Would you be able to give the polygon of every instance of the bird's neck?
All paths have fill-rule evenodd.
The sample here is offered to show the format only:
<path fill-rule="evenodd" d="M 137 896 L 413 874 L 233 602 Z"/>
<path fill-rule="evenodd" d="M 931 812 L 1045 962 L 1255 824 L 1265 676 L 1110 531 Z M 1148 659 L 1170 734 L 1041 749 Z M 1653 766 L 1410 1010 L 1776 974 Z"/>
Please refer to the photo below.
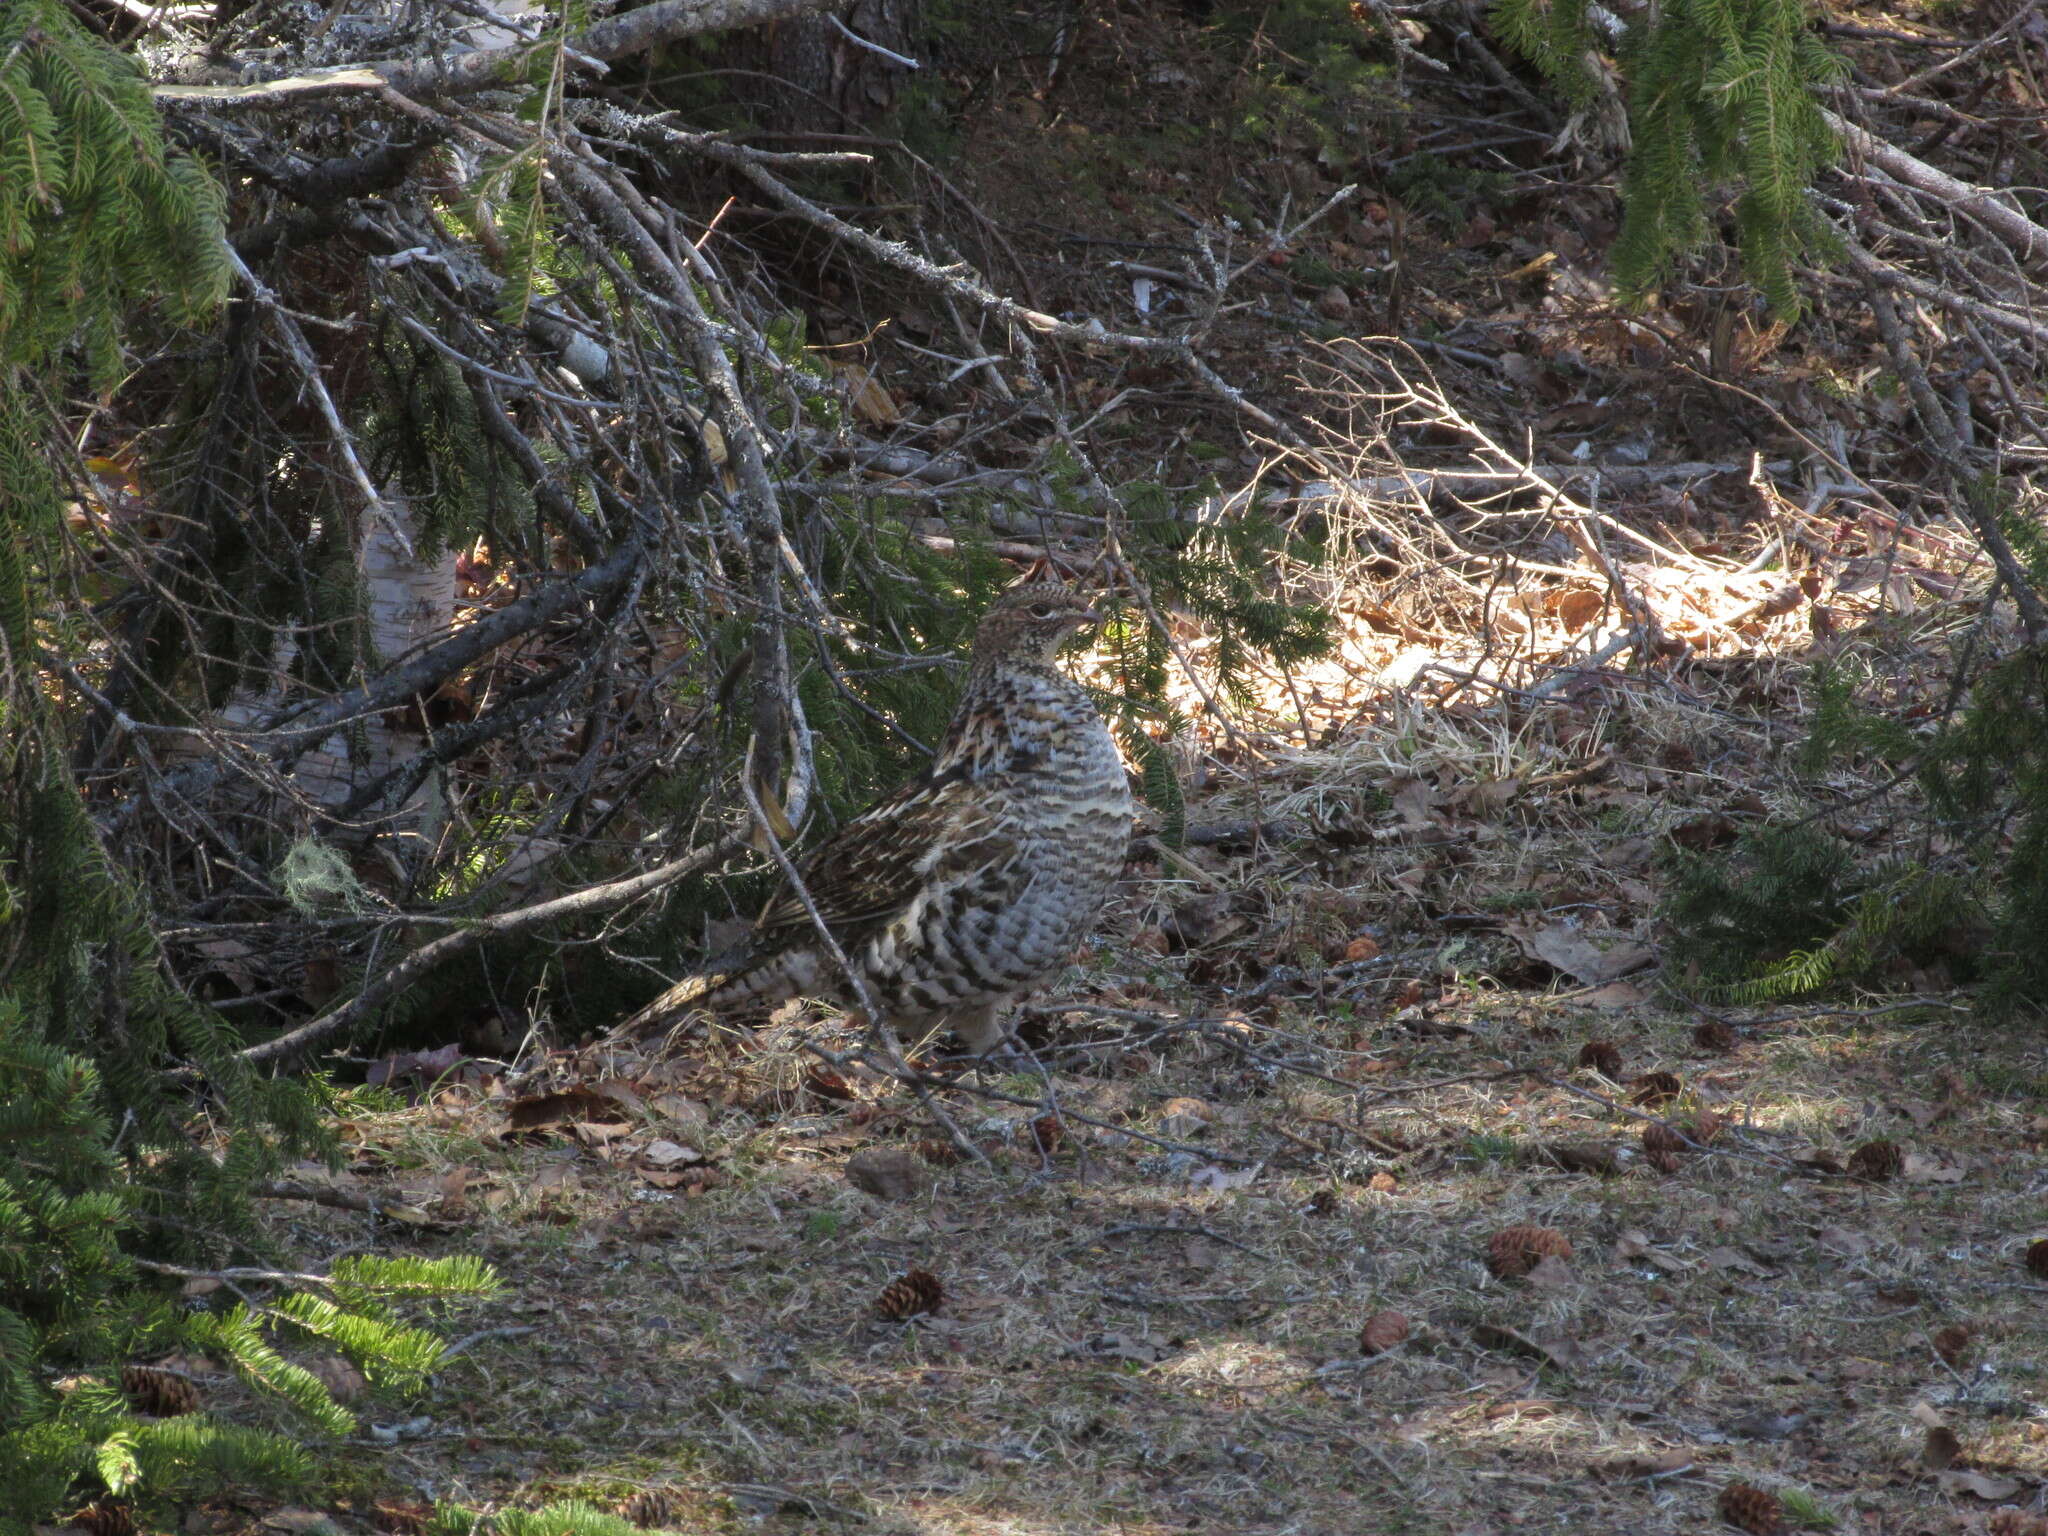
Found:
<path fill-rule="evenodd" d="M 1047 662 L 1031 658 L 1004 657 L 974 666 L 939 751 L 934 771 L 962 770 L 976 780 L 998 772 L 1026 771 L 1049 762 L 1056 736 L 1072 727 L 1076 706 L 1088 707 L 1086 691 Z"/>

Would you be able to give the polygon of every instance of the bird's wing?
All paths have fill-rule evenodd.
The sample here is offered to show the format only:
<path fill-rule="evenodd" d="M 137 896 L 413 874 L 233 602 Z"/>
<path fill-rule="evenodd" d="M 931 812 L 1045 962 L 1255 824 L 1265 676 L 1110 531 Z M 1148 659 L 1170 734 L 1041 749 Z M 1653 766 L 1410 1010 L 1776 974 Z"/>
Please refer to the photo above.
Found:
<path fill-rule="evenodd" d="M 828 927 L 844 942 L 864 929 L 886 923 L 929 887 L 951 885 L 979 871 L 1020 862 L 1018 839 L 992 810 L 985 785 L 976 785 L 963 770 L 912 781 L 845 824 L 800 867 L 804 885 Z M 784 891 L 757 920 L 756 931 L 769 946 L 811 928 L 811 917 L 794 891 Z"/>

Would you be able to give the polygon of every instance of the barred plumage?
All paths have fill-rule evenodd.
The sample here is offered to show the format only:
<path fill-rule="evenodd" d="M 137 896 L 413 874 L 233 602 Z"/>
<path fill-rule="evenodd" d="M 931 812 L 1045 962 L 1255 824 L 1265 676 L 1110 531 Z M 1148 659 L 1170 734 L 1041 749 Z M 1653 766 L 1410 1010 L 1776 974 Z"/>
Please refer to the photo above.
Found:
<path fill-rule="evenodd" d="M 1083 598 L 1058 582 L 1032 582 L 1004 592 L 978 626 L 967 684 L 933 762 L 924 773 L 841 827 L 800 869 L 805 888 L 891 1029 L 917 1040 L 950 1026 L 978 1054 L 1003 1039 L 998 1010 L 1058 968 L 1092 926 L 1126 855 L 1133 811 L 1127 778 L 1109 732 L 1086 692 L 1057 669 L 1053 659 L 1066 638 L 1097 619 Z M 766 908 L 742 949 L 702 974 L 684 979 L 620 1027 L 619 1035 L 644 1035 L 697 1011 L 811 995 L 857 1004 L 799 898 L 787 891 Z"/>

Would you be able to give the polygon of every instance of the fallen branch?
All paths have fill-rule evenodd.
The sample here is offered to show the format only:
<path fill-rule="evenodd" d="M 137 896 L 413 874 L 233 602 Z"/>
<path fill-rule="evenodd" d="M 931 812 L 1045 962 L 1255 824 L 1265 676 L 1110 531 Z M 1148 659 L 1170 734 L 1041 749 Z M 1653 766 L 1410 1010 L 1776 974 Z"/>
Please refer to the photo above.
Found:
<path fill-rule="evenodd" d="M 662 0 L 652 5 L 596 23 L 560 43 L 553 39 L 463 52 L 442 60 L 426 57 L 369 61 L 243 85 L 162 84 L 151 88 L 156 99 L 166 104 L 199 103 L 211 108 L 274 107 L 315 97 L 390 89 L 413 99 L 436 99 L 518 83 L 535 54 L 559 47 L 588 70 L 683 38 L 762 25 L 821 9 L 826 0 Z"/>
<path fill-rule="evenodd" d="M 1823 108 L 1822 115 L 1854 155 L 1898 181 L 1969 217 L 2001 237 L 2024 265 L 2048 272 L 2048 228 L 2034 222 L 1991 190 L 1970 186 L 1882 140 L 1857 125 Z"/>

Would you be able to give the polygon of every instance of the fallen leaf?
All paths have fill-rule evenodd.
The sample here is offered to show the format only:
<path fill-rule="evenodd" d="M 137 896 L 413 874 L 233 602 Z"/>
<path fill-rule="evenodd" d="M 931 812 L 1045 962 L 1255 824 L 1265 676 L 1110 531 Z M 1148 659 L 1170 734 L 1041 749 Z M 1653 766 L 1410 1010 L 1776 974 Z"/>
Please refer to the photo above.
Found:
<path fill-rule="evenodd" d="M 1704 1263 L 1717 1270 L 1737 1270 L 1759 1277 L 1767 1277 L 1770 1272 L 1736 1248 L 1721 1245 L 1702 1255 Z"/>
<path fill-rule="evenodd" d="M 1199 1189 L 1221 1192 L 1245 1187 L 1256 1179 L 1263 1165 L 1258 1163 L 1246 1168 L 1228 1169 L 1210 1163 L 1197 1169 L 1189 1174 L 1189 1183 Z"/>
<path fill-rule="evenodd" d="M 901 421 L 902 411 L 887 389 L 882 386 L 865 367 L 857 363 L 834 361 L 832 366 L 847 387 L 855 415 L 866 425 L 878 427 L 892 426 Z"/>
<path fill-rule="evenodd" d="M 1429 781 L 1418 778 L 1408 778 L 1399 782 L 1391 794 L 1392 805 L 1403 821 L 1411 827 L 1429 826 L 1437 820 L 1434 813 L 1435 791 Z"/>
<path fill-rule="evenodd" d="M 640 1155 L 643 1162 L 656 1169 L 667 1170 L 680 1165 L 701 1162 L 705 1159 L 702 1152 L 667 1139 L 657 1139 L 643 1150 Z"/>
<path fill-rule="evenodd" d="M 1529 1285 L 1538 1289 L 1553 1291 L 1569 1289 L 1577 1284 L 1577 1278 L 1566 1260 L 1553 1255 L 1541 1258 L 1528 1272 L 1525 1278 Z"/>
<path fill-rule="evenodd" d="M 1939 1473 L 1937 1483 L 1944 1492 L 1952 1494 L 1967 1494 L 1988 1502 L 2002 1502 L 2013 1498 L 2023 1486 L 2019 1479 L 1968 1470 L 1950 1470 Z"/>
<path fill-rule="evenodd" d="M 1616 1010 L 1637 1007 L 1648 1001 L 1651 994 L 1631 981 L 1617 980 L 1596 988 L 1576 1000 L 1587 1006 L 1605 1010 Z"/>
<path fill-rule="evenodd" d="M 1499 1325 L 1482 1323 L 1473 1328 L 1472 1337 L 1482 1348 L 1502 1351 L 1534 1358 L 1561 1370 L 1568 1371 L 1584 1358 L 1584 1351 L 1572 1341 L 1557 1337 L 1536 1337 Z"/>
<path fill-rule="evenodd" d="M 1921 1183 L 1960 1183 L 1968 1175 L 1965 1167 L 1947 1163 L 1934 1156 L 1918 1153 L 1907 1153 L 1903 1159 L 1902 1174 L 1907 1181 Z"/>
<path fill-rule="evenodd" d="M 1609 935 L 1605 946 L 1568 922 L 1558 921 L 1539 925 L 1508 923 L 1506 931 L 1526 953 L 1586 986 L 1600 986 L 1652 962 L 1655 956 L 1654 950 L 1618 935 Z"/>
<path fill-rule="evenodd" d="M 1633 1478 L 1653 1478 L 1671 1475 L 1689 1470 L 1697 1461 L 1697 1452 L 1687 1448 L 1672 1448 L 1660 1452 L 1635 1454 L 1607 1462 L 1599 1469 L 1609 1475 Z"/>
<path fill-rule="evenodd" d="M 1738 834 L 1734 823 L 1727 817 L 1717 812 L 1695 817 L 1674 827 L 1670 833 L 1671 838 L 1681 846 L 1693 851 L 1704 851 L 1723 846 L 1734 841 Z"/>
<path fill-rule="evenodd" d="M 513 1132 L 526 1132 L 569 1121 L 602 1118 L 611 1105 L 609 1100 L 587 1087 L 577 1087 L 568 1090 L 530 1096 L 514 1101 L 507 1110 L 507 1124 Z"/>
<path fill-rule="evenodd" d="M 1173 1352 L 1171 1346 L 1156 1340 L 1137 1338 L 1121 1332 L 1108 1332 L 1090 1336 L 1070 1348 L 1069 1352 L 1099 1358 L 1126 1360 L 1141 1363 L 1153 1363 L 1166 1358 Z"/>

